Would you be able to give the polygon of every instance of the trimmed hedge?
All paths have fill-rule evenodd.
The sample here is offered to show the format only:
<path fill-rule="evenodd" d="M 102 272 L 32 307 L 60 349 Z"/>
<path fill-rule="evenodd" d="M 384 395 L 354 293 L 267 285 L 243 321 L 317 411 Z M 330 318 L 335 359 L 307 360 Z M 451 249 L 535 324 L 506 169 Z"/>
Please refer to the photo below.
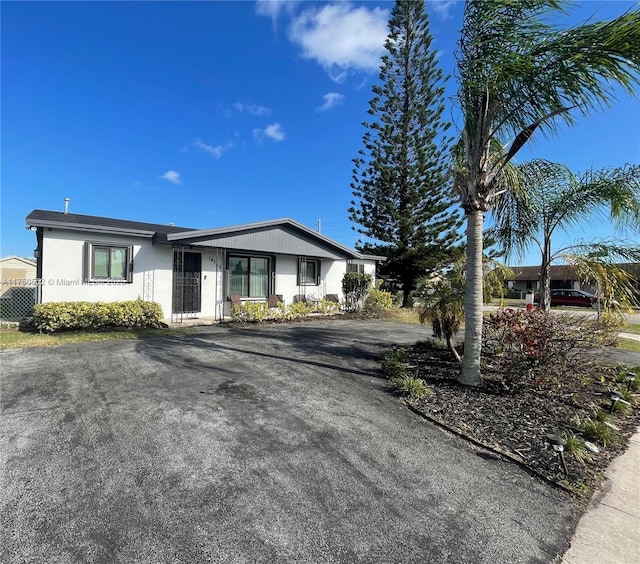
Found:
<path fill-rule="evenodd" d="M 231 317 L 234 322 L 249 323 L 261 323 L 267 321 L 289 321 L 304 317 L 309 314 L 316 313 L 327 315 L 337 312 L 340 308 L 340 304 L 333 301 L 325 300 L 318 302 L 298 302 L 287 305 L 279 302 L 277 308 L 269 308 L 267 302 L 245 302 L 234 306 L 231 310 Z"/>
<path fill-rule="evenodd" d="M 38 304 L 34 307 L 33 325 L 44 332 L 76 330 L 97 330 L 113 328 L 154 328 L 161 327 L 163 315 L 160 305 L 154 302 L 147 302 L 139 300 L 107 303 L 103 302 L 57 302 Z"/>

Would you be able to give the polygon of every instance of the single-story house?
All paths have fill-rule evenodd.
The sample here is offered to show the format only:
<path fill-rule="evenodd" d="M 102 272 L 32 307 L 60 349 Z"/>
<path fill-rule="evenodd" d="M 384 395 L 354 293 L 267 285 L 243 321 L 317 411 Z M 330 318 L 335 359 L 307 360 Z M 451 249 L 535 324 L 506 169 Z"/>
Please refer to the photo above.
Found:
<path fill-rule="evenodd" d="M 36 298 L 37 276 L 37 266 L 35 260 L 16 256 L 11 256 L 0 259 L 0 318 L 4 321 L 15 321 L 29 315 Z"/>
<path fill-rule="evenodd" d="M 36 284 L 36 261 L 26 258 L 15 256 L 0 258 L 0 279 L 1 283 L 0 290 L 0 296 L 10 291 L 14 287 L 34 287 Z"/>
<path fill-rule="evenodd" d="M 320 300 L 328 296 L 342 300 L 342 278 L 347 271 L 365 272 L 375 276 L 376 261 L 382 258 L 364 255 L 288 218 L 220 228 L 198 229 L 44 210 L 34 210 L 26 218 L 27 227 L 36 233 L 37 277 L 40 281 L 38 302 L 76 301 L 107 302 L 141 299 L 160 303 L 166 319 L 178 320 L 186 316 L 220 319 L 229 315 L 232 299 L 244 301 L 273 301 L 276 296 L 287 304 L 303 299 Z"/>
<path fill-rule="evenodd" d="M 595 281 L 581 280 L 573 266 L 569 265 L 551 265 L 550 270 L 550 289 L 563 289 L 582 290 L 591 293 L 597 293 L 597 285 Z M 539 291 L 540 270 L 540 266 L 524 266 L 522 267 L 511 267 L 514 273 L 514 279 L 507 282 L 509 290 L 516 292 Z M 624 264 L 618 264 L 618 266 L 627 271 L 635 280 L 634 284 L 640 292 L 640 286 L 638 286 L 638 278 L 640 278 L 640 265 L 629 263 Z"/>

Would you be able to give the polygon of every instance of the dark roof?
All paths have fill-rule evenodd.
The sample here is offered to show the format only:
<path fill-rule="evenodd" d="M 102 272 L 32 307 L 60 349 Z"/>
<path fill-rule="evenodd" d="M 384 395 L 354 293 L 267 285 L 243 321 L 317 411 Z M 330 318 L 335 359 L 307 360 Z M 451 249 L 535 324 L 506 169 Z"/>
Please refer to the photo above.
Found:
<path fill-rule="evenodd" d="M 364 258 L 358 252 L 348 248 L 333 240 L 311 229 L 288 218 L 274 220 L 213 229 L 198 229 L 117 219 L 95 216 L 40 210 L 34 210 L 26 218 L 27 226 L 46 227 L 53 227 L 65 229 L 127 235 L 150 238 L 156 243 L 165 243 L 180 242 L 184 244 L 193 244 L 207 237 L 224 234 L 231 234 L 275 227 L 290 227 L 304 234 L 308 237 L 340 251 L 340 253 L 353 258 Z"/>
<path fill-rule="evenodd" d="M 541 274 L 541 270 L 540 266 L 524 266 L 522 267 L 511 267 L 515 275 L 514 280 L 517 281 L 538 280 Z M 573 267 L 566 265 L 552 265 L 550 269 L 551 279 L 556 280 L 576 280 L 577 278 Z"/>
<path fill-rule="evenodd" d="M 179 227 L 162 224 L 157 224 L 87 215 L 41 210 L 34 210 L 25 218 L 28 226 L 64 228 L 74 230 L 90 230 L 108 233 L 136 235 L 143 237 L 153 237 L 157 240 L 166 240 L 167 234 L 191 231 L 193 228 Z"/>
<path fill-rule="evenodd" d="M 574 267 L 570 265 L 551 265 L 550 270 L 551 280 L 573 281 L 579 278 Z M 540 280 L 540 266 L 524 266 L 522 267 L 510 267 L 514 274 L 514 281 Z M 635 276 L 640 272 L 640 266 L 636 263 L 618 263 L 617 266 Z"/>

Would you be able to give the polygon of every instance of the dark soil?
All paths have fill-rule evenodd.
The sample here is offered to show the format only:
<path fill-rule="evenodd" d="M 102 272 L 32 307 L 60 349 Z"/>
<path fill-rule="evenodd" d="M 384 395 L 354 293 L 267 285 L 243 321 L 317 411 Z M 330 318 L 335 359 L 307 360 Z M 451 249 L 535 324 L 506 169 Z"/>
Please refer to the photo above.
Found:
<path fill-rule="evenodd" d="M 420 342 L 408 351 L 408 371 L 410 375 L 423 379 L 432 392 L 422 399 L 406 399 L 407 404 L 425 416 L 448 429 L 483 445 L 508 457 L 542 478 L 567 489 L 584 501 L 589 499 L 602 482 L 606 468 L 614 458 L 626 449 L 627 440 L 640 425 L 640 407 L 633 406 L 628 414 L 614 413 L 609 416 L 609 422 L 620 429 L 617 441 L 604 446 L 585 436 L 576 426 L 575 417 L 595 419 L 597 410 L 608 414 L 611 404 L 611 390 L 621 385 L 614 382 L 619 369 L 591 364 L 589 368 L 582 368 L 580 375 L 558 381 L 522 383 L 510 390 L 505 389 L 498 376 L 485 371 L 485 385 L 480 388 L 469 388 L 456 383 L 459 367 L 448 350 Z M 569 475 L 565 475 L 560 458 L 547 441 L 547 437 L 569 435 L 589 440 L 599 448 L 598 453 L 586 450 L 584 460 L 570 452 L 564 452 Z"/>

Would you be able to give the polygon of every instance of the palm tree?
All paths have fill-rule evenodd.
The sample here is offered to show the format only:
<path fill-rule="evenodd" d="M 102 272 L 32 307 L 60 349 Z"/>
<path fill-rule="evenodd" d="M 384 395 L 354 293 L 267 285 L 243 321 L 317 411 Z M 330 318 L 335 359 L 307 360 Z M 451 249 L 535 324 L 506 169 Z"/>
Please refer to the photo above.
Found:
<path fill-rule="evenodd" d="M 511 188 L 503 179 L 504 168 L 537 130 L 555 133 L 560 122 L 573 123 L 572 109 L 587 114 L 610 103 L 615 85 L 620 85 L 630 93 L 639 81 L 640 59 L 640 11 L 630 11 L 610 21 L 589 23 L 567 29 L 560 29 L 548 23 L 550 16 L 563 12 L 568 3 L 561 0 L 467 0 L 458 53 L 459 101 L 464 119 L 461 141 L 464 156 L 462 166 L 454 170 L 454 180 L 467 221 L 467 269 L 465 295 L 465 352 L 459 382 L 469 385 L 482 384 L 480 365 L 482 341 L 482 239 L 484 218 L 498 192 Z M 512 144 L 497 154 L 491 147 L 512 137 Z"/>
<path fill-rule="evenodd" d="M 431 323 L 434 338 L 446 340 L 447 347 L 458 362 L 463 362 L 454 345 L 453 338 L 458 332 L 464 318 L 464 286 L 462 266 L 457 263 L 451 271 L 444 276 L 426 285 L 427 289 L 422 297 L 419 312 L 419 319 L 421 324 Z"/>
<path fill-rule="evenodd" d="M 603 270 L 596 262 L 630 261 L 638 260 L 640 247 L 615 240 L 597 242 L 597 248 L 585 243 L 574 244 L 552 251 L 552 236 L 558 230 L 568 232 L 581 223 L 612 219 L 622 229 L 626 228 L 636 232 L 640 231 L 640 166 L 635 165 L 587 172 L 580 176 L 575 175 L 564 165 L 538 159 L 519 166 L 520 181 L 527 189 L 508 190 L 499 195 L 492 210 L 496 223 L 492 232 L 503 247 L 508 256 L 521 256 L 535 243 L 541 252 L 540 281 L 540 307 L 547 312 L 550 308 L 550 267 L 553 262 L 579 263 L 584 276 L 598 279 Z"/>

